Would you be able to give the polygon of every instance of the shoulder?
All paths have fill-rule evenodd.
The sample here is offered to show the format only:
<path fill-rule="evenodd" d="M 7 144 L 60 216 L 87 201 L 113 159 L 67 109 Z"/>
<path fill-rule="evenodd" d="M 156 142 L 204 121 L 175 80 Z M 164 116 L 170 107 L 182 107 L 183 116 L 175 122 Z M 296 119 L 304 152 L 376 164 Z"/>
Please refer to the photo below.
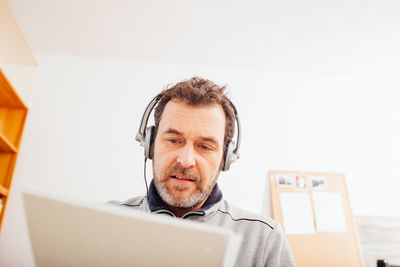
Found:
<path fill-rule="evenodd" d="M 245 210 L 235 206 L 226 201 L 223 201 L 222 205 L 218 208 L 217 212 L 224 216 L 225 216 L 233 222 L 241 223 L 245 223 L 254 227 L 258 226 L 262 228 L 266 228 L 268 230 L 274 230 L 281 231 L 281 229 L 278 222 L 269 217 L 264 215 L 251 212 Z"/>
<path fill-rule="evenodd" d="M 265 263 L 265 266 L 295 266 L 292 254 L 284 232 L 278 222 L 267 216 L 250 212 L 232 205 L 228 201 L 223 201 L 217 210 L 217 216 L 215 216 L 218 225 L 231 229 L 236 233 L 242 234 L 242 245 L 240 251 L 241 258 L 238 260 L 241 265 L 249 265 L 254 266 L 258 263 Z"/>

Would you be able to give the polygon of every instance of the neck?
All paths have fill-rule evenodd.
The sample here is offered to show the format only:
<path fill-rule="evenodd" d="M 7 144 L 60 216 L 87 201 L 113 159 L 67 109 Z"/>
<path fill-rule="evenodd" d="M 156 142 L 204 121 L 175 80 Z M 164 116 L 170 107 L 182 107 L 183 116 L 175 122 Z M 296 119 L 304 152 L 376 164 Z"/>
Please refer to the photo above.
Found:
<path fill-rule="evenodd" d="M 180 218 L 187 213 L 194 210 L 200 209 L 203 205 L 207 199 L 207 198 L 204 200 L 198 205 L 192 208 L 182 208 L 174 206 L 172 206 L 168 204 L 163 201 L 164 203 L 168 208 L 176 217 Z"/>

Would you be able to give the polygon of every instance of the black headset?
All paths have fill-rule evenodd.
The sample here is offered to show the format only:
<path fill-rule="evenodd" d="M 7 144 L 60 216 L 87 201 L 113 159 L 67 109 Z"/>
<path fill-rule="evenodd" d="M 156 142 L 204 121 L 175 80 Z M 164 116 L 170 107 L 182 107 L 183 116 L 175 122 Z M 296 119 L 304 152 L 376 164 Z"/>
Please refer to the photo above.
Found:
<path fill-rule="evenodd" d="M 160 93 L 151 100 L 146 109 L 142 117 L 139 129 L 135 139 L 144 147 L 144 155 L 146 159 L 153 159 L 151 154 L 154 138 L 155 130 L 155 126 L 151 126 L 147 127 L 148 120 L 152 111 L 164 94 Z M 225 171 L 229 170 L 231 164 L 236 161 L 239 157 L 240 137 L 240 131 L 241 131 L 239 118 L 237 112 L 236 108 L 230 100 L 229 101 L 234 111 L 236 120 L 237 128 L 237 134 L 236 143 L 232 140 L 228 142 L 224 156 L 224 163 L 221 171 Z"/>

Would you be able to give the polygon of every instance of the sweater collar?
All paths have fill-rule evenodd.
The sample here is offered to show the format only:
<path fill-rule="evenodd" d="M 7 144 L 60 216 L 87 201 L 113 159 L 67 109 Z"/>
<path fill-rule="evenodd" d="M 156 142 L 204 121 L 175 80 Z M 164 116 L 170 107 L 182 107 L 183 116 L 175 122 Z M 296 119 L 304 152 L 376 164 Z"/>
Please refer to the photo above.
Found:
<path fill-rule="evenodd" d="M 162 200 L 157 191 L 154 184 L 154 183 L 153 179 L 150 184 L 148 195 L 148 199 L 149 207 L 151 212 L 156 212 L 162 210 L 169 210 Z M 219 187 L 216 183 L 210 195 L 204 204 L 201 208 L 196 210 L 197 211 L 204 211 L 204 212 L 221 200 L 223 195 L 222 194 L 221 189 L 220 191 Z"/>

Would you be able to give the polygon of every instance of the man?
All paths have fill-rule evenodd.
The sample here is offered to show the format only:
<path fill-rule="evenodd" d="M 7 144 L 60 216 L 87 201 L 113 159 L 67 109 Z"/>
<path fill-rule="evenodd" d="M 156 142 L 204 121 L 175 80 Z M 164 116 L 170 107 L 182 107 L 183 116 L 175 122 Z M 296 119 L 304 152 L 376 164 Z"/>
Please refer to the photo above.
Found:
<path fill-rule="evenodd" d="M 232 142 L 236 118 L 234 107 L 224 93 L 225 87 L 220 87 L 210 81 L 195 77 L 189 80 L 181 82 L 162 92 L 154 113 L 155 121 L 155 128 L 147 135 L 152 135 L 148 155 L 152 160 L 154 177 L 150 185 L 147 197 L 138 197 L 127 200 L 119 205 L 154 213 L 167 215 L 227 228 L 243 235 L 243 239 L 237 260 L 236 266 L 294 266 L 294 260 L 284 234 L 278 223 L 269 218 L 249 213 L 231 205 L 222 198 L 222 194 L 217 184 L 217 179 L 220 171 L 229 168 L 230 162 L 225 160 Z"/>

